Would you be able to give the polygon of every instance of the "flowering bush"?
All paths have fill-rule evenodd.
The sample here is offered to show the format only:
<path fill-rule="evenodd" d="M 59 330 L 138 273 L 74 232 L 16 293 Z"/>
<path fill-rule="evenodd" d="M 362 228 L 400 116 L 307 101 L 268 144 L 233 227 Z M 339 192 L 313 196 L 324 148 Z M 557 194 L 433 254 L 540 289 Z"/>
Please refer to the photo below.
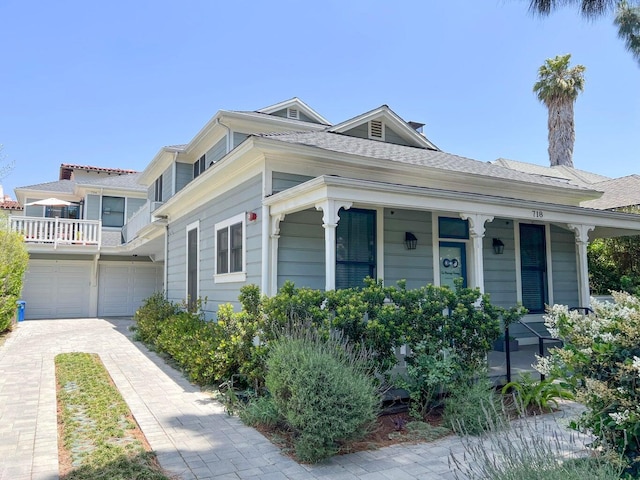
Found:
<path fill-rule="evenodd" d="M 562 376 L 571 382 L 577 394 L 577 399 L 586 405 L 587 410 L 573 426 L 590 430 L 597 438 L 596 444 L 612 446 L 629 460 L 632 472 L 638 471 L 640 457 L 640 300 L 629 293 L 613 293 L 615 303 L 601 302 L 592 299 L 594 314 L 584 315 L 560 305 L 552 306 L 544 318 L 551 335 L 562 339 L 566 343 L 563 348 L 553 349 L 550 361 L 539 361 L 537 367 L 544 374 Z"/>

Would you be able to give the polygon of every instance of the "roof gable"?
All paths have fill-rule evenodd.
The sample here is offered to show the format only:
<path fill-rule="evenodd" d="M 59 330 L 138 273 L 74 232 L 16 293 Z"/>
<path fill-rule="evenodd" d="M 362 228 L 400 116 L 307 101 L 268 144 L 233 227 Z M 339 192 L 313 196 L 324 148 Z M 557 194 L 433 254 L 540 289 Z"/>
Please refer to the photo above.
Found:
<path fill-rule="evenodd" d="M 256 111 L 259 113 L 263 113 L 298 120 L 307 121 L 311 123 L 317 123 L 327 125 L 332 125 L 329 121 L 318 113 L 297 97 L 293 98 L 258 110 Z"/>
<path fill-rule="evenodd" d="M 375 109 L 333 126 L 328 129 L 329 132 L 340 133 L 361 138 L 366 138 L 385 142 L 414 147 L 430 149 L 438 151 L 439 149 L 423 135 L 400 117 L 385 104 Z"/>

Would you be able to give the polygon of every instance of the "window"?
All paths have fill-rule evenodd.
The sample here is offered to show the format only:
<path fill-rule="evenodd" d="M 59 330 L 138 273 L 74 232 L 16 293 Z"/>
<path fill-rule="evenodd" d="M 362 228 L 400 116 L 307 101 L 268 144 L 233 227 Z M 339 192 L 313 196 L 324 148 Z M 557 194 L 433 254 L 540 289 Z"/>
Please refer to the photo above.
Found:
<path fill-rule="evenodd" d="M 544 225 L 520 224 L 520 250 L 521 268 L 522 302 L 523 306 L 527 308 L 530 313 L 544 313 L 546 304 L 548 299 L 546 259 L 545 230 Z"/>
<path fill-rule="evenodd" d="M 469 231 L 468 222 L 459 218 L 443 217 L 439 217 L 438 221 L 439 225 L 439 237 L 442 238 L 465 239 L 469 239 Z"/>
<path fill-rule="evenodd" d="M 102 225 L 105 227 L 122 227 L 124 224 L 125 198 L 121 197 L 102 196 Z"/>
<path fill-rule="evenodd" d="M 204 172 L 206 168 L 206 155 L 203 155 L 194 163 L 193 168 L 193 177 L 194 179 Z"/>
<path fill-rule="evenodd" d="M 156 180 L 154 186 L 154 201 L 157 202 L 162 202 L 163 200 L 163 177 L 161 174 Z"/>
<path fill-rule="evenodd" d="M 245 214 L 243 213 L 215 225 L 216 245 L 216 274 L 215 281 L 218 283 L 227 282 L 242 281 L 246 280 L 245 263 Z"/>
<path fill-rule="evenodd" d="M 336 289 L 356 287 L 364 285 L 363 281 L 367 276 L 375 278 L 376 274 L 376 244 L 375 240 L 376 224 L 376 212 L 369 210 L 351 209 L 349 210 L 341 210 L 339 214 L 340 218 L 336 231 Z"/>
<path fill-rule="evenodd" d="M 72 204 L 68 206 L 45 206 L 45 217 L 53 218 L 56 217 L 70 219 L 80 219 L 80 205 L 76 204 Z"/>

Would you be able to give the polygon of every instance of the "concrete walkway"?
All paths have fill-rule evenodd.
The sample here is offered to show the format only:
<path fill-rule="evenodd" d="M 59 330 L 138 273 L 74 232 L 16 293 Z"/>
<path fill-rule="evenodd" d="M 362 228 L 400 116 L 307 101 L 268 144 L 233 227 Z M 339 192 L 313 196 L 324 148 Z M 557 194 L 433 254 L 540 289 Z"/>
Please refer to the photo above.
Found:
<path fill-rule="evenodd" d="M 140 343 L 131 341 L 130 319 L 76 319 L 62 320 L 23 321 L 0 348 L 0 480 L 58 479 L 57 437 L 54 358 L 58 353 L 76 351 L 98 353 L 157 455 L 161 465 L 179 479 L 305 479 L 309 478 L 379 480 L 430 479 L 454 479 L 448 459 L 452 452 L 461 458 L 464 448 L 459 438 L 451 436 L 436 442 L 416 445 L 402 445 L 336 457 L 323 464 L 311 466 L 299 464 L 284 455 L 258 432 L 243 425 L 238 419 L 227 415 L 220 404 L 191 384 Z M 559 430 L 554 416 L 547 416 L 543 422 L 550 435 Z M 569 405 L 555 417 L 567 417 L 573 407 Z"/>

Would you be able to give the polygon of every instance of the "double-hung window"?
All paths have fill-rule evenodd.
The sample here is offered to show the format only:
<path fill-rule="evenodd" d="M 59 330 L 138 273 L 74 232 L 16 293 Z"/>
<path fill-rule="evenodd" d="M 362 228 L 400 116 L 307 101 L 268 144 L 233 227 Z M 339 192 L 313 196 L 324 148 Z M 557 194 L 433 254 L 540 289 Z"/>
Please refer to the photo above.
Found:
<path fill-rule="evenodd" d="M 245 214 L 243 213 L 215 225 L 216 251 L 215 283 L 234 282 L 246 281 L 246 262 L 245 257 L 246 253 L 246 233 Z"/>
<path fill-rule="evenodd" d="M 204 172 L 206 169 L 206 154 L 200 157 L 193 165 L 193 177 L 194 179 Z"/>
<path fill-rule="evenodd" d="M 156 180 L 154 184 L 154 201 L 157 202 L 162 202 L 163 200 L 163 177 L 161 174 Z"/>
<path fill-rule="evenodd" d="M 105 227 L 122 227 L 124 224 L 125 198 L 120 197 L 102 196 L 102 225 Z"/>

